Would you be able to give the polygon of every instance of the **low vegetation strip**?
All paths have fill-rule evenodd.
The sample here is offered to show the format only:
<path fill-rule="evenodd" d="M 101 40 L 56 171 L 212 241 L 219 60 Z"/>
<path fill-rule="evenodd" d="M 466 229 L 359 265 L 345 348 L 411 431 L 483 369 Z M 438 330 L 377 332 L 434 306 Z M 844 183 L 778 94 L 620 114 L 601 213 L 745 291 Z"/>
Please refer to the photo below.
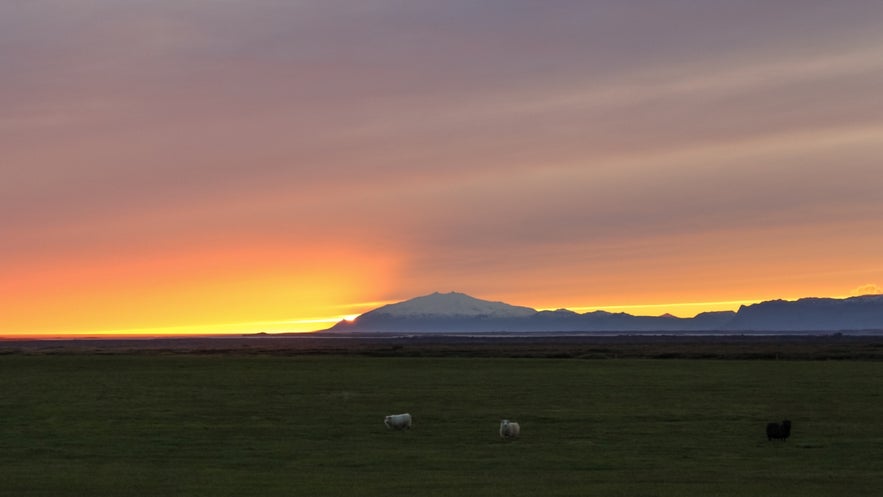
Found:
<path fill-rule="evenodd" d="M 883 424 L 883 363 L 867 361 L 565 360 L 536 358 L 382 357 L 315 355 L 11 354 L 0 358 L 0 473 L 4 496 L 133 496 L 348 495 L 519 496 L 650 495 L 783 496 L 878 495 L 883 485 Z M 793 422 L 788 440 L 767 440 L 766 423 L 786 419 Z M 408 412 L 413 417 L 410 430 L 390 430 L 384 424 L 385 415 Z M 521 429 L 517 440 L 502 440 L 499 433 L 501 419 L 517 419 Z"/>
<path fill-rule="evenodd" d="M 0 355 L 20 354 L 41 355 L 88 354 L 165 355 L 169 354 L 230 355 L 279 355 L 283 356 L 336 355 L 397 357 L 479 357 L 609 359 L 614 358 L 768 360 L 848 360 L 883 361 L 883 335 L 784 335 L 780 336 L 722 335 L 699 336 L 679 335 L 604 335 L 582 334 L 560 335 L 537 334 L 519 335 L 465 335 L 421 334 L 405 335 L 317 334 L 312 335 L 281 336 L 275 335 L 214 338 L 178 338 L 127 340 L 76 340 L 0 341 Z"/>

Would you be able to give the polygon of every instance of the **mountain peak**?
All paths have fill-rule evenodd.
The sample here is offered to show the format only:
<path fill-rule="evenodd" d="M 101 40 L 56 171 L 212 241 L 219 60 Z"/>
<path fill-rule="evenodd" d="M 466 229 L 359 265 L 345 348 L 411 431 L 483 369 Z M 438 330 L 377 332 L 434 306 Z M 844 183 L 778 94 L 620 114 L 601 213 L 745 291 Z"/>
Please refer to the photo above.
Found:
<path fill-rule="evenodd" d="M 447 293 L 437 292 L 381 307 L 365 314 L 382 315 L 396 317 L 460 317 L 523 317 L 535 314 L 535 310 L 531 308 L 511 305 L 501 302 L 496 302 L 478 299 L 466 294 L 452 291 Z"/>

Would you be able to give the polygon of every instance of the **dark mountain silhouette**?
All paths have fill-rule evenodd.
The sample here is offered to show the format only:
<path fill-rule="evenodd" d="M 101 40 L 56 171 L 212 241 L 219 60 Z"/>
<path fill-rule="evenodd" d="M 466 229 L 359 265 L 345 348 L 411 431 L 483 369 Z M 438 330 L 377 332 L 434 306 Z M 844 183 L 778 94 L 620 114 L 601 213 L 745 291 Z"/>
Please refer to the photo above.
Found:
<path fill-rule="evenodd" d="M 732 320 L 724 328 L 730 330 L 779 331 L 805 331 L 810 332 L 860 330 L 883 330 L 883 295 L 868 295 L 843 299 L 823 298 L 806 298 L 795 301 L 775 300 L 741 307 Z"/>
<path fill-rule="evenodd" d="M 462 293 L 436 293 L 381 307 L 365 313 L 351 321 L 342 321 L 326 331 L 343 332 L 472 333 L 481 332 L 566 332 L 669 333 L 686 332 L 757 333 L 806 333 L 883 331 L 883 295 L 869 295 L 842 299 L 826 298 L 806 298 L 795 301 L 775 300 L 741 307 L 738 311 L 706 312 L 691 318 L 681 318 L 670 315 L 656 316 L 636 316 L 628 314 L 597 311 L 580 314 L 566 309 L 551 311 L 537 311 L 531 308 L 478 299 Z"/>

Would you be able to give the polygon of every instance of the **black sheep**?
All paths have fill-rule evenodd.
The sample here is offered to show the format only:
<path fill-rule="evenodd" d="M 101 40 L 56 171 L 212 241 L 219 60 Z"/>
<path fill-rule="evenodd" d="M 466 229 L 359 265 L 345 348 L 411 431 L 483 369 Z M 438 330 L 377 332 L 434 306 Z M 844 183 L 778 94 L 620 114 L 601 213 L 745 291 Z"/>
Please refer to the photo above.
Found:
<path fill-rule="evenodd" d="M 766 428 L 767 440 L 780 439 L 784 441 L 790 436 L 791 426 L 791 420 L 785 420 L 780 423 L 768 423 Z"/>

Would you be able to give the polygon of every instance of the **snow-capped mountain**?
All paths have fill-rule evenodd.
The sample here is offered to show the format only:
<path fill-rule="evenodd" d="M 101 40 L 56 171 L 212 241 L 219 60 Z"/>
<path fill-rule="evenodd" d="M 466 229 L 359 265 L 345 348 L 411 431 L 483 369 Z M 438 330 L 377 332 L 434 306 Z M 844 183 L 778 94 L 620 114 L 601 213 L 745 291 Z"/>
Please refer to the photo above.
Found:
<path fill-rule="evenodd" d="M 478 299 L 465 294 L 456 292 L 444 293 L 437 292 L 432 294 L 415 298 L 402 302 L 386 305 L 362 315 L 361 317 L 374 316 L 384 316 L 396 318 L 462 318 L 467 317 L 476 318 L 480 317 L 489 318 L 513 318 L 530 316 L 538 312 L 531 308 L 510 305 L 502 302 L 494 302 Z"/>
<path fill-rule="evenodd" d="M 775 300 L 742 307 L 736 312 L 729 311 L 703 313 L 691 318 L 679 318 L 671 315 L 657 316 L 634 316 L 629 314 L 597 311 L 580 314 L 564 309 L 553 311 L 537 311 L 531 308 L 478 299 L 462 293 L 436 293 L 381 307 L 363 314 L 351 322 L 342 321 L 328 331 L 421 333 L 426 332 L 468 333 L 481 332 L 633 332 L 651 333 L 702 332 L 747 333 L 757 332 L 812 333 L 851 331 L 883 331 L 883 295 L 872 295 L 842 299 L 822 298 L 807 298 L 794 301 Z"/>

